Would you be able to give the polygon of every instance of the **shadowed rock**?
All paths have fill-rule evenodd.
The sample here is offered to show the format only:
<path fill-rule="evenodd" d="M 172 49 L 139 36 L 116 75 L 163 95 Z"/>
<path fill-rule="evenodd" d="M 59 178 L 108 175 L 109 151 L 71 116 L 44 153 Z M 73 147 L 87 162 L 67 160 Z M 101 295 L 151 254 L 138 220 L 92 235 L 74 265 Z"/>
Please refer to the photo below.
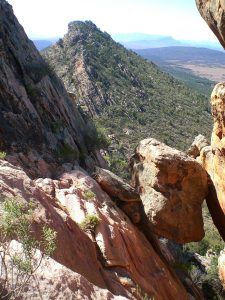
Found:
<path fill-rule="evenodd" d="M 12 8 L 5 0 L 1 0 L 0 3 L 0 110 L 0 151 L 5 151 L 9 154 L 17 154 L 16 158 L 10 160 L 24 166 L 30 174 L 40 168 L 39 164 L 43 164 L 43 159 L 48 162 L 54 163 L 58 161 L 65 162 L 79 160 L 82 155 L 83 160 L 89 156 L 92 152 L 92 162 L 97 156 L 91 151 L 85 141 L 90 129 L 84 121 L 73 101 L 67 93 L 63 85 L 54 72 L 43 59 L 34 45 L 28 38 L 22 27 L 14 15 Z M 28 152 L 35 151 L 34 166 L 29 165 Z M 37 177 L 42 172 L 36 172 Z"/>

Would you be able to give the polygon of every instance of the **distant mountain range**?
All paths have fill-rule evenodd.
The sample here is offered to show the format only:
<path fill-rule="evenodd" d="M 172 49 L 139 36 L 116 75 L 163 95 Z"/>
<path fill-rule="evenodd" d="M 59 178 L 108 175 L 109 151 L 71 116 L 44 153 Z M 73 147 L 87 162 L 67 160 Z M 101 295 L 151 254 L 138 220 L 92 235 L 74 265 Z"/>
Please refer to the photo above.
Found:
<path fill-rule="evenodd" d="M 140 49 L 154 48 L 167 47 L 176 46 L 197 47 L 203 47 L 216 50 L 223 51 L 222 46 L 218 42 L 202 41 L 177 40 L 170 36 L 154 35 L 147 34 L 143 33 L 129 33 L 125 34 L 112 34 L 112 38 L 126 47 L 126 48 L 135 50 Z M 56 42 L 60 38 L 49 38 L 47 39 L 32 39 L 35 45 L 39 51 L 50 46 Z"/>
<path fill-rule="evenodd" d="M 218 66 L 225 65 L 225 51 L 224 53 L 220 51 L 205 48 L 191 47 L 177 46 L 175 47 L 167 47 L 153 48 L 136 50 L 137 53 L 145 58 L 155 61 L 174 61 L 182 63 L 192 63 L 208 65 L 213 66 Z"/>
<path fill-rule="evenodd" d="M 137 49 L 156 48 L 173 46 L 177 46 L 200 47 L 204 47 L 217 50 L 223 51 L 222 47 L 218 42 L 202 41 L 179 40 L 177 40 L 170 36 L 154 35 L 145 34 L 141 33 L 129 33 L 127 34 L 113 34 L 112 36 L 114 40 L 120 43 L 129 49 Z"/>

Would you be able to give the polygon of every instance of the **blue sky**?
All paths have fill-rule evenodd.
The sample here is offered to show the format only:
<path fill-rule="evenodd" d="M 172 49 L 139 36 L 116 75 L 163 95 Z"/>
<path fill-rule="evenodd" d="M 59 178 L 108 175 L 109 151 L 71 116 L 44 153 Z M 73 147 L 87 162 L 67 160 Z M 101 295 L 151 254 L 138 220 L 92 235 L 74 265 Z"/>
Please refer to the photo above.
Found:
<path fill-rule="evenodd" d="M 97 26 L 111 34 L 119 33 L 140 32 L 151 34 L 169 35 L 177 39 L 188 40 L 204 40 L 217 41 L 198 12 L 195 4 L 195 0 L 59 0 L 40 0 L 36 1 L 28 0 L 8 0 L 9 3 L 13 5 L 15 14 L 31 38 L 45 38 L 59 36 L 63 36 L 67 30 L 67 25 L 70 21 L 79 20 L 92 20 Z"/>

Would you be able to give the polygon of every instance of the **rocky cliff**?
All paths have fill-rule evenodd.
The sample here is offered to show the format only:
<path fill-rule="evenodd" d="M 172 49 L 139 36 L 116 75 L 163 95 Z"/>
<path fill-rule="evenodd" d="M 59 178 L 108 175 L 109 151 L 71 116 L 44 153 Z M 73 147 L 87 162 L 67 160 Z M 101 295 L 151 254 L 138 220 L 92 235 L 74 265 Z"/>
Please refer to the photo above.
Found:
<path fill-rule="evenodd" d="M 0 150 L 6 152 L 8 156 L 12 154 L 15 156 L 10 160 L 27 166 L 31 173 L 35 170 L 46 169 L 43 159 L 50 163 L 59 161 L 66 162 L 76 159 L 78 160 L 85 159 L 90 153 L 85 139 L 88 135 L 89 130 L 77 109 L 76 106 L 68 95 L 62 83 L 41 56 L 33 44 L 27 37 L 23 29 L 14 16 L 11 6 L 5 1 L 1 1 L 0 4 Z M 26 153 L 26 158 L 22 155 Z"/>
<path fill-rule="evenodd" d="M 211 98 L 212 113 L 214 120 L 214 124 L 211 141 L 211 145 L 203 145 L 199 152 L 198 160 L 207 171 L 210 177 L 209 194 L 206 198 L 210 213 L 211 213 L 214 223 L 218 229 L 222 238 L 225 242 L 225 186 L 224 182 L 225 176 L 225 145 L 224 141 L 225 133 L 224 126 L 225 120 L 224 116 L 225 106 L 225 87 L 224 83 L 218 83 L 215 87 L 212 93 Z M 196 4 L 202 17 L 217 37 L 223 47 L 225 48 L 225 29 L 224 31 L 225 21 L 224 17 L 225 13 L 225 8 L 224 1 L 216 0 L 196 0 Z M 221 281 L 224 287 L 224 250 L 220 256 L 218 262 L 219 273 Z"/>
<path fill-rule="evenodd" d="M 160 71 L 157 66 L 149 62 L 115 42 L 107 33 L 100 31 L 91 21 L 70 23 L 68 27 L 68 33 L 54 45 L 44 50 L 42 54 L 63 81 L 67 90 L 74 95 L 75 101 L 90 115 L 96 119 L 104 127 L 119 140 L 124 153 L 131 154 L 138 141 L 150 136 L 158 139 L 173 147 L 177 147 L 184 150 L 192 141 L 196 134 L 201 132 L 207 136 L 211 134 L 210 115 L 208 105 L 208 99 L 202 95 L 190 89 L 172 77 Z"/>
<path fill-rule="evenodd" d="M 211 199 L 208 197 L 208 204 L 215 223 L 217 226 L 224 240 L 225 240 L 225 186 L 224 182 L 225 174 L 224 170 L 225 164 L 225 146 L 224 139 L 225 135 L 224 124 L 225 120 L 224 116 L 225 104 L 225 90 L 224 83 L 218 83 L 215 87 L 212 93 L 211 98 L 212 113 L 214 120 L 214 124 L 211 142 L 211 146 L 205 147 L 201 150 L 199 159 L 210 175 L 212 181 L 214 186 L 211 187 L 212 195 Z M 200 1 L 196 0 L 197 6 L 202 16 L 216 35 L 223 47 L 225 46 L 224 39 L 225 41 L 225 32 L 224 30 L 225 22 L 224 18 L 225 8 L 223 1 L 218 1 L 210 0 Z"/>

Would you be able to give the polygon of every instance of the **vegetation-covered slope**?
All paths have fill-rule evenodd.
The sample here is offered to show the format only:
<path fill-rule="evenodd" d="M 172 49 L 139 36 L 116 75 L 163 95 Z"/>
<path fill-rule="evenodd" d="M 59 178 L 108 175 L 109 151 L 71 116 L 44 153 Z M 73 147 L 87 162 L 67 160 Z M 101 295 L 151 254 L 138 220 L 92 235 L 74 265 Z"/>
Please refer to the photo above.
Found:
<path fill-rule="evenodd" d="M 127 50 L 122 46 L 114 41 L 107 33 L 100 31 L 92 22 L 70 22 L 68 33 L 54 45 L 44 50 L 43 55 L 48 61 L 63 81 L 68 91 L 74 94 L 74 97 L 78 104 L 103 126 L 107 128 L 109 132 L 114 134 L 125 154 L 133 150 L 139 140 L 149 137 L 154 137 L 174 147 L 185 149 L 192 141 L 195 136 L 200 133 L 209 136 L 211 132 L 211 126 L 210 111 L 207 97 L 192 90 L 171 76 L 160 71 L 156 65 L 142 58 L 135 53 Z"/>

